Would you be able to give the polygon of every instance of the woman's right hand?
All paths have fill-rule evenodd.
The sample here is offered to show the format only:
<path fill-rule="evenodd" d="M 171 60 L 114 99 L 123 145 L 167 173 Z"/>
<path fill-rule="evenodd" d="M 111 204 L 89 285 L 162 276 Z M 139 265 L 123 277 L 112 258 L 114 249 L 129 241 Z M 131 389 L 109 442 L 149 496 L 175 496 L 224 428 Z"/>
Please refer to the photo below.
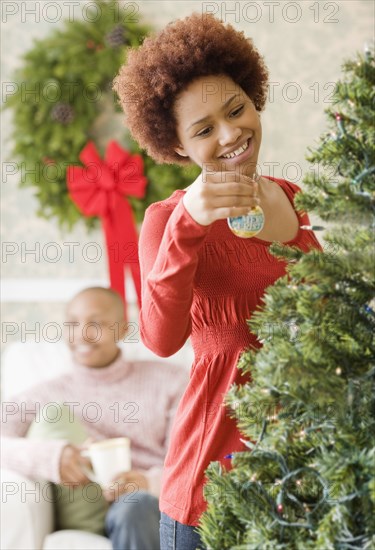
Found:
<path fill-rule="evenodd" d="M 248 214 L 251 208 L 260 204 L 258 196 L 258 184 L 250 177 L 237 172 L 207 171 L 203 168 L 202 172 L 191 185 L 186 192 L 183 198 L 183 204 L 190 215 L 195 221 L 201 225 L 209 225 L 217 220 L 232 217 L 242 216 Z"/>

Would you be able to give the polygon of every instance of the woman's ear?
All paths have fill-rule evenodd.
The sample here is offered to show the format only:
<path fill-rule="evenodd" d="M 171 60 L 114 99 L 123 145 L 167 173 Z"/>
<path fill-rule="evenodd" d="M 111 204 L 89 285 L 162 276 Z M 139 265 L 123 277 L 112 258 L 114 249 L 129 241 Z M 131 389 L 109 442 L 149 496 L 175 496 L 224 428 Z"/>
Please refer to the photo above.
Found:
<path fill-rule="evenodd" d="M 188 154 L 187 154 L 182 146 L 182 145 L 179 144 L 178 146 L 174 148 L 175 152 L 179 155 L 183 157 L 188 157 Z"/>

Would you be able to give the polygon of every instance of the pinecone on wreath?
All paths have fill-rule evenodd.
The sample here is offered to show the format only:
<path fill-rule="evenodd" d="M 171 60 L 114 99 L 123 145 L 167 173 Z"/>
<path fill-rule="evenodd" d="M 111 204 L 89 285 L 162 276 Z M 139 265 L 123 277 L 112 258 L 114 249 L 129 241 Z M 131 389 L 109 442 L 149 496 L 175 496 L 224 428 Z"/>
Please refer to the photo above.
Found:
<path fill-rule="evenodd" d="M 56 121 L 62 124 L 66 125 L 70 123 L 74 120 L 74 110 L 72 106 L 68 104 L 59 102 L 53 108 L 51 112 L 51 118 Z"/>
<path fill-rule="evenodd" d="M 118 25 L 117 25 L 110 31 L 106 34 L 104 40 L 108 47 L 114 48 L 118 47 L 126 43 L 125 32 L 125 31 L 124 27 L 120 24 Z"/>

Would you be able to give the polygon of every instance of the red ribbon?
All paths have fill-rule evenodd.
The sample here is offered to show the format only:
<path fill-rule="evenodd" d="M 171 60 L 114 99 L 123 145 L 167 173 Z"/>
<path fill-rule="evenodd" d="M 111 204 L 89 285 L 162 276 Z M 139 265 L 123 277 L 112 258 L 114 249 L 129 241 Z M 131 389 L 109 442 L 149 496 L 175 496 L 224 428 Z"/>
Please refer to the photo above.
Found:
<path fill-rule="evenodd" d="M 147 181 L 143 173 L 143 158 L 139 155 L 132 155 L 127 151 L 121 148 L 116 141 L 112 141 L 108 144 L 104 160 L 101 159 L 93 142 L 89 141 L 78 157 L 86 167 L 72 166 L 67 167 L 67 183 L 70 196 L 84 215 L 89 216 L 95 215 L 101 218 L 106 241 L 111 287 L 120 293 L 126 305 L 125 280 L 124 269 L 126 265 L 130 267 L 138 299 L 139 307 L 141 304 L 141 292 L 140 273 L 138 253 L 138 237 L 133 212 L 125 195 L 130 195 L 140 198 L 144 197 Z"/>

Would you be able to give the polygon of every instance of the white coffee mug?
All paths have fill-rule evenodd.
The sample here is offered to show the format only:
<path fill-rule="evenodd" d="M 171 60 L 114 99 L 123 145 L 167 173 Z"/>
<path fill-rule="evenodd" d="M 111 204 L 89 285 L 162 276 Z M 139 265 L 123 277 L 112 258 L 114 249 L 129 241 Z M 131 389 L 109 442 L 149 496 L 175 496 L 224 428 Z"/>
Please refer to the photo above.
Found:
<path fill-rule="evenodd" d="M 90 479 L 104 487 L 110 485 L 115 477 L 123 472 L 131 471 L 131 458 L 130 439 L 126 437 L 121 437 L 97 441 L 89 445 L 87 449 L 81 451 L 81 455 L 90 459 L 94 471 L 84 467 L 83 468 L 86 474 Z"/>

